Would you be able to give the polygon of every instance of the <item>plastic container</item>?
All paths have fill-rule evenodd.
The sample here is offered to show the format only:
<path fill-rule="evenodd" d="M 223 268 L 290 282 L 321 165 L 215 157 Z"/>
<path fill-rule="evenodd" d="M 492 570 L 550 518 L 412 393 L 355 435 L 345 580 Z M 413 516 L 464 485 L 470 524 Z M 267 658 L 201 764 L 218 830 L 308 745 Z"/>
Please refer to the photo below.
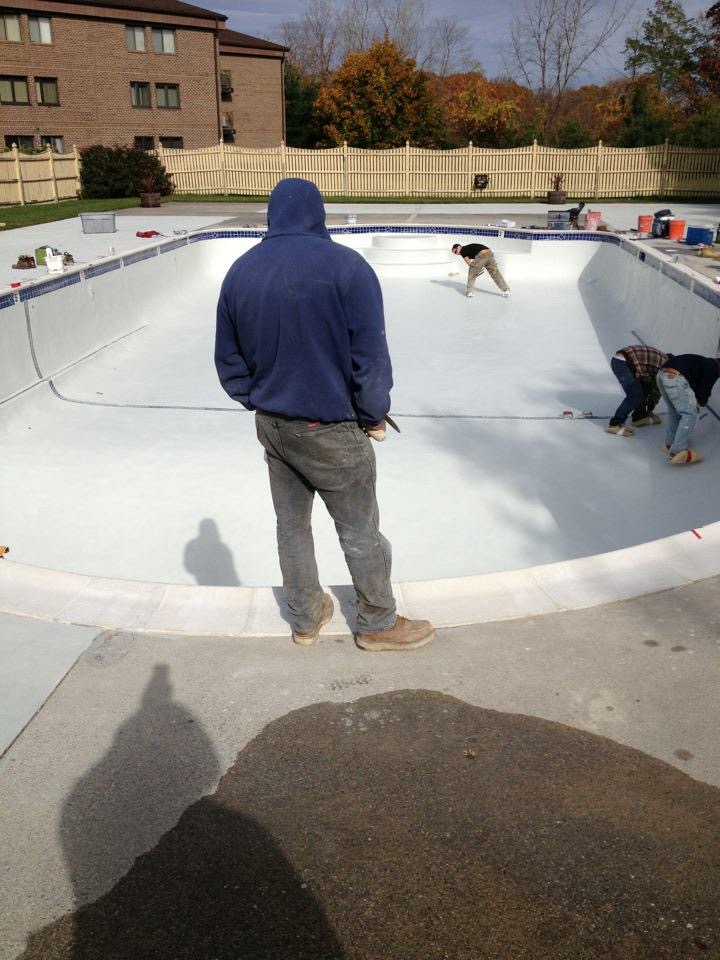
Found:
<path fill-rule="evenodd" d="M 668 239 L 677 241 L 682 240 L 686 226 L 686 221 L 679 219 L 673 219 L 668 221 Z"/>
<path fill-rule="evenodd" d="M 637 229 L 638 233 L 648 234 L 652 231 L 653 215 L 639 215 Z"/>
<path fill-rule="evenodd" d="M 596 231 L 601 220 L 601 211 L 588 211 L 585 217 L 584 229 L 590 231 Z"/>
<path fill-rule="evenodd" d="M 82 213 L 79 215 L 81 219 L 83 232 L 85 234 L 110 233 L 116 232 L 115 217 L 115 212 L 108 213 Z"/>
<path fill-rule="evenodd" d="M 53 248 L 49 245 L 42 245 L 35 249 L 34 254 L 37 266 L 45 265 L 47 256 L 51 254 Z"/>
<path fill-rule="evenodd" d="M 357 224 L 357 214 L 345 214 L 345 224 Z"/>
<path fill-rule="evenodd" d="M 702 244 L 708 246 L 713 245 L 715 239 L 714 234 L 714 228 L 707 226 L 696 226 L 688 225 L 686 233 L 686 243 L 691 244 Z"/>
<path fill-rule="evenodd" d="M 55 255 L 50 253 L 46 258 L 45 264 L 49 273 L 62 273 L 64 270 L 64 258 L 62 254 Z"/>

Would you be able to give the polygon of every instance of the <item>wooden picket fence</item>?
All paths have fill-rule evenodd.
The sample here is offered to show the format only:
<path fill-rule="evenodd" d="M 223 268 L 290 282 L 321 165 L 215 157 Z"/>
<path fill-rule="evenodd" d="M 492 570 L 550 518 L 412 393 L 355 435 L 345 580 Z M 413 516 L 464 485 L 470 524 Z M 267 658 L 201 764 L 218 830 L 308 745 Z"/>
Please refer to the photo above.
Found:
<path fill-rule="evenodd" d="M 564 175 L 563 188 L 570 197 L 591 200 L 609 198 L 720 197 L 720 150 L 702 150 L 665 144 L 638 148 L 607 147 L 601 142 L 591 148 L 568 150 L 533 145 L 514 149 L 486 149 L 472 145 L 452 150 L 430 150 L 409 146 L 385 150 L 371 150 L 347 147 L 314 150 L 285 147 L 253 149 L 220 143 L 216 146 L 191 150 L 171 150 L 158 148 L 157 152 L 180 194 L 266 196 L 281 178 L 292 175 L 313 181 L 325 196 L 367 197 L 508 198 L 543 200 L 551 187 L 551 178 L 559 173 Z M 0 204 L 58 201 L 78 195 L 81 158 L 76 147 L 70 153 L 54 154 L 51 149 L 36 155 L 21 154 L 16 148 L 0 154 Z"/>

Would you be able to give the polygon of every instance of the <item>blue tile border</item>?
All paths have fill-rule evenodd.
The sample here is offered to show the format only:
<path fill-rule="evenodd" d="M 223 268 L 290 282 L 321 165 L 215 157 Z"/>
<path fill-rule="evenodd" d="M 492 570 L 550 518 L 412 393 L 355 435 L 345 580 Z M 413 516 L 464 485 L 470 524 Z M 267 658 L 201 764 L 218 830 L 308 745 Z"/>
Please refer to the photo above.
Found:
<path fill-rule="evenodd" d="M 122 265 L 119 258 L 104 263 L 91 265 L 83 271 L 85 278 L 88 279 L 108 273 L 121 268 Z"/>
<path fill-rule="evenodd" d="M 25 302 L 81 282 L 82 278 L 80 273 L 77 272 L 37 283 L 22 290 L 21 288 L 19 298 L 20 302 Z"/>
<path fill-rule="evenodd" d="M 695 294 L 715 307 L 720 307 L 720 291 L 695 282 L 694 278 L 650 250 L 646 250 L 618 235 L 592 231 L 574 231 L 536 230 L 519 228 L 423 225 L 348 224 L 328 227 L 330 236 L 383 234 L 406 235 L 430 235 L 488 237 L 530 241 L 592 242 L 614 245 Z M 200 241 L 220 239 L 263 239 L 267 231 L 257 228 L 205 230 L 179 237 L 97 264 L 92 264 L 82 271 L 64 275 L 32 284 L 25 289 L 0 296 L 0 310 L 11 306 L 15 303 L 27 301 L 88 279 L 94 278 Z"/>
<path fill-rule="evenodd" d="M 147 249 L 142 250 L 123 256 L 122 261 L 123 265 L 126 266 L 149 259 L 158 255 L 158 250 L 155 246 Z"/>

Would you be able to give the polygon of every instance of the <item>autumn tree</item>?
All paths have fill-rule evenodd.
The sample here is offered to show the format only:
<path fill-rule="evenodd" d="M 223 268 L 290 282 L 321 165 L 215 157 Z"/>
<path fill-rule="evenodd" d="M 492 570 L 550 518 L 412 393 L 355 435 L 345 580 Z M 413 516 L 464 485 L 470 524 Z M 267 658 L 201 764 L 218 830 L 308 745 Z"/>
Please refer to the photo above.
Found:
<path fill-rule="evenodd" d="M 526 128 L 529 115 L 532 111 L 532 95 L 530 91 L 509 80 L 489 81 L 481 72 L 473 71 L 467 73 L 450 75 L 436 82 L 436 97 L 446 124 L 447 138 L 450 143 L 457 145 L 471 141 L 479 146 L 498 147 L 514 145 L 522 129 Z"/>
<path fill-rule="evenodd" d="M 409 141 L 419 146 L 432 147 L 440 144 L 442 127 L 439 111 L 430 94 L 425 73 L 416 69 L 414 60 L 403 56 L 394 44 L 387 39 L 371 46 L 368 51 L 349 54 L 329 82 L 321 91 L 316 102 L 317 113 L 324 122 L 325 134 L 329 142 L 338 145 L 345 141 L 351 146 L 367 148 L 399 146 Z"/>
<path fill-rule="evenodd" d="M 547 134 L 555 128 L 567 94 L 592 59 L 603 49 L 625 20 L 629 7 L 625 0 L 523 0 L 520 13 L 512 25 L 510 39 L 510 58 L 513 71 L 536 93 L 542 112 L 542 128 Z"/>

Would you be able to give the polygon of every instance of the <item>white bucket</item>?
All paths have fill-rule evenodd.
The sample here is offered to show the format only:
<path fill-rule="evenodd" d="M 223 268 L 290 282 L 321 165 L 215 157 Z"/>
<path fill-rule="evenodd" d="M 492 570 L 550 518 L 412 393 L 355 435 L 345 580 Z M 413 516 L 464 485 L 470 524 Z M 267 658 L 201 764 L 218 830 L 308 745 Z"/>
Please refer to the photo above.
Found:
<path fill-rule="evenodd" d="M 345 223 L 348 224 L 353 224 L 353 225 L 357 223 L 357 214 L 345 214 Z"/>
<path fill-rule="evenodd" d="M 47 268 L 50 273 L 62 273 L 64 270 L 63 255 L 53 255 L 51 254 L 46 256 L 46 264 Z"/>

